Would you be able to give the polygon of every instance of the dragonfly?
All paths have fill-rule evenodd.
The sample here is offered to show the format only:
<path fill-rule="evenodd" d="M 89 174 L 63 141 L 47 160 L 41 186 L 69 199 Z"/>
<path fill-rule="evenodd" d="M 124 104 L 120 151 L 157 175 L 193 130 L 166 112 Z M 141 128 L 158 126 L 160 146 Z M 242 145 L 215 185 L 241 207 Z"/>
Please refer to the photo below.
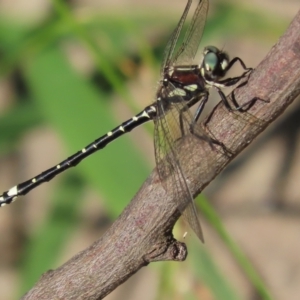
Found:
<path fill-rule="evenodd" d="M 188 0 L 183 13 L 167 44 L 161 69 L 161 77 L 156 94 L 156 100 L 140 112 L 53 167 L 48 169 L 36 176 L 9 189 L 0 196 L 0 208 L 14 201 L 20 196 L 25 195 L 29 192 L 43 183 L 51 180 L 57 175 L 72 167 L 74 167 L 84 159 L 104 147 L 124 134 L 150 120 L 154 121 L 154 148 L 156 164 L 159 177 L 167 193 L 175 196 L 176 191 L 180 190 L 182 197 L 178 201 L 179 210 L 200 240 L 204 241 L 202 229 L 198 217 L 192 194 L 182 167 L 184 162 L 180 159 L 176 146 L 178 139 L 188 136 L 198 139 L 202 139 L 211 142 L 206 133 L 195 126 L 209 98 L 209 89 L 213 87 L 217 90 L 227 109 L 232 110 L 221 88 L 233 86 L 253 70 L 247 67 L 238 56 L 230 60 L 227 53 L 213 46 L 208 46 L 204 48 L 202 61 L 197 65 L 194 61 L 204 29 L 208 11 L 209 0 Z M 243 72 L 240 76 L 224 79 L 225 75 L 237 61 L 242 66 Z M 190 9 L 194 1 L 195 9 L 190 19 L 189 25 L 186 30 L 182 30 L 187 21 Z M 193 115 L 190 108 L 198 103 L 196 111 Z M 166 184 L 168 177 L 172 178 L 172 185 Z"/>

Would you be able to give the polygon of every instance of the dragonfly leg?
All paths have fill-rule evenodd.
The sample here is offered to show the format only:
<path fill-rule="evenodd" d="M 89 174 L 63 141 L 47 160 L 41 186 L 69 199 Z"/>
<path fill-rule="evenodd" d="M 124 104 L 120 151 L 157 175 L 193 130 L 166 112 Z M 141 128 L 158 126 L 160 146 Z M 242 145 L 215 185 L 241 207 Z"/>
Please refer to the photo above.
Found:
<path fill-rule="evenodd" d="M 231 98 L 233 105 L 234 106 L 231 106 L 222 90 L 218 87 L 214 87 L 217 89 L 219 96 L 220 94 L 221 99 L 228 111 L 233 111 L 246 112 L 258 101 L 262 101 L 266 103 L 269 103 L 269 100 L 267 100 L 257 97 L 255 97 L 241 105 L 238 104 L 235 97 L 234 91 L 233 90 L 231 94 Z M 244 82 L 238 85 L 236 89 L 237 89 L 247 84 L 247 81 Z"/>
<path fill-rule="evenodd" d="M 241 76 L 245 75 L 252 72 L 253 70 L 253 68 L 250 68 L 246 67 L 245 62 L 244 64 L 243 60 L 238 57 L 236 57 L 232 59 L 229 63 L 226 69 L 227 72 L 236 62 L 239 62 L 240 63 L 242 67 L 245 71 Z"/>
<path fill-rule="evenodd" d="M 255 97 L 241 105 L 240 106 L 236 100 L 235 95 L 233 90 L 231 94 L 231 99 L 234 106 L 233 109 L 231 106 L 231 110 L 242 112 L 247 112 L 257 101 L 261 101 L 267 103 L 271 102 L 268 100 L 257 97 Z M 244 82 L 239 85 L 238 85 L 236 89 L 237 89 L 245 85 L 248 82 Z"/>
<path fill-rule="evenodd" d="M 183 136 L 185 135 L 184 124 L 184 119 L 183 114 L 191 107 L 198 102 L 199 102 L 199 97 L 194 97 L 180 110 L 179 115 L 179 119 L 181 134 Z M 191 124 L 194 124 L 198 119 L 203 110 L 204 106 L 208 99 L 208 92 L 205 92 L 204 95 L 205 95 L 203 99 L 200 100 L 200 103 L 196 113 Z M 198 114 L 197 118 L 196 119 L 196 114 Z"/>
<path fill-rule="evenodd" d="M 245 71 L 244 73 L 240 75 L 241 76 L 227 78 L 223 80 L 221 80 L 217 82 L 220 88 L 221 87 L 229 87 L 234 85 L 240 81 L 242 79 L 248 76 L 248 79 L 253 69 L 254 68 L 247 68 L 245 64 L 240 58 L 236 57 L 230 61 L 228 66 L 226 70 L 227 73 L 229 71 L 236 62 L 240 62 L 241 65 Z M 247 80 L 246 81 L 247 83 Z"/>
<path fill-rule="evenodd" d="M 200 102 L 198 107 L 196 111 L 192 122 L 190 125 L 190 131 L 193 135 L 199 139 L 203 140 L 209 143 L 209 144 L 213 151 L 215 149 L 214 145 L 220 146 L 226 155 L 230 157 L 233 155 L 231 151 L 221 142 L 205 134 L 200 134 L 195 131 L 195 126 L 200 116 L 203 111 L 205 105 L 208 100 L 208 96 L 209 96 L 208 92 L 206 92 Z M 206 121 L 205 124 L 206 126 Z"/>
<path fill-rule="evenodd" d="M 202 99 L 201 99 L 197 109 L 194 115 L 194 116 L 191 126 L 194 127 L 203 111 L 204 108 L 206 103 L 207 103 L 209 95 L 208 91 L 205 91 L 203 94 Z"/>
<path fill-rule="evenodd" d="M 218 81 L 217 84 L 214 85 L 214 87 L 218 87 L 217 86 L 220 88 L 230 87 L 234 85 L 240 81 L 241 79 L 245 78 L 250 75 L 250 71 L 246 71 L 241 75 L 236 77 L 232 77 L 222 80 Z M 248 78 L 247 78 L 244 83 L 245 85 L 248 81 Z M 252 72 L 252 69 L 251 70 Z"/>

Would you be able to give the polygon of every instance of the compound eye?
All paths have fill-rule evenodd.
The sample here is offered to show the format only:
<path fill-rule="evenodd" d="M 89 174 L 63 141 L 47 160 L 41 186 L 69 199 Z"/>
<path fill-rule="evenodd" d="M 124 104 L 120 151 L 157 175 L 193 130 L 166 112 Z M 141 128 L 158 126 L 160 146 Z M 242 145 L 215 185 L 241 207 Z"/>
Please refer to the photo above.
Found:
<path fill-rule="evenodd" d="M 219 49 L 214 46 L 208 46 L 206 47 L 205 47 L 204 51 L 204 55 L 206 55 L 206 54 L 211 52 L 217 54 L 219 51 Z"/>
<path fill-rule="evenodd" d="M 229 59 L 228 55 L 224 52 L 213 46 L 209 46 L 205 48 L 204 52 L 204 56 L 202 64 L 201 73 L 202 75 L 211 80 L 217 80 L 220 78 L 224 77 L 228 68 L 229 64 Z"/>
<path fill-rule="evenodd" d="M 218 57 L 215 53 L 211 52 L 209 52 L 205 55 L 204 60 L 204 65 L 203 63 L 206 72 L 208 72 L 213 73 L 214 71 L 217 67 L 219 63 Z"/>

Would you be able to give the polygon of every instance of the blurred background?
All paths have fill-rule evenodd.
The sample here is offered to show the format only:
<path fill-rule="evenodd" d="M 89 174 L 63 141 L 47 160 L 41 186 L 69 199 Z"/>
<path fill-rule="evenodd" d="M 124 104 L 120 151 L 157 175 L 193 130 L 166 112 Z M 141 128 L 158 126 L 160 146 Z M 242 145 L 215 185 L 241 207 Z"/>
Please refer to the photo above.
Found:
<path fill-rule="evenodd" d="M 0 0 L 0 191 L 5 191 L 11 187 L 36 175 L 61 161 L 141 110 L 153 101 L 165 45 L 184 9 L 187 1 L 85 0 L 64 1 L 60 0 Z M 206 243 L 202 245 L 191 232 L 185 238 L 190 254 L 184 263 L 164 262 L 152 264 L 140 271 L 106 298 L 111 300 L 124 299 L 226 299 L 299 299 L 300 291 L 300 196 L 299 179 L 300 174 L 299 137 L 299 106 L 297 101 L 277 120 L 212 183 L 196 201 L 201 217 Z M 154 167 L 152 124 L 146 124 L 114 142 L 76 167 L 34 190 L 11 205 L 0 209 L 0 299 L 17 299 L 32 286 L 45 271 L 56 268 L 99 238 L 122 211 Z M 256 67 L 284 32 L 299 9 L 299 0 L 252 0 L 211 0 L 207 24 L 200 48 L 211 44 L 224 49 L 233 57 L 240 56 L 248 66 Z M 179 222 L 174 235 L 182 240 L 183 230 Z M 209 104 L 211 108 L 220 100 L 216 97 Z"/>

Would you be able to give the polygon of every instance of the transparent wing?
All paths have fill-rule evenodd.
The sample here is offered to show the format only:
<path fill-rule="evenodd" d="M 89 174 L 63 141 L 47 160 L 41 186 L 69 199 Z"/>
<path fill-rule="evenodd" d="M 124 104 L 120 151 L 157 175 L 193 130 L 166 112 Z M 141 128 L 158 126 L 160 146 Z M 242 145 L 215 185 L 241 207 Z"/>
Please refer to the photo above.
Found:
<path fill-rule="evenodd" d="M 180 19 L 167 44 L 164 51 L 164 57 L 163 62 L 161 66 L 161 72 L 162 74 L 166 65 L 170 65 L 170 62 L 179 36 L 183 26 L 193 0 L 188 0 L 188 2 L 182 15 Z"/>
<path fill-rule="evenodd" d="M 186 32 L 183 42 L 175 54 L 171 62 L 173 64 L 179 65 L 181 64 L 190 63 L 194 58 L 198 49 L 202 36 L 206 20 L 208 9 L 208 4 L 209 6 L 208 0 L 200 0 L 196 8 L 190 24 Z"/>
<path fill-rule="evenodd" d="M 161 68 L 161 73 L 163 73 L 166 66 L 174 64 L 190 64 L 195 56 L 202 36 L 204 27 L 205 25 L 208 8 L 208 0 L 199 0 L 198 4 L 196 8 L 190 24 L 186 32 L 181 45 L 177 45 L 177 42 L 181 32 L 191 6 L 193 0 L 189 0 L 182 15 L 166 47 L 163 62 Z M 177 50 L 174 55 L 174 52 L 176 45 L 179 46 Z"/>
<path fill-rule="evenodd" d="M 192 116 L 183 98 L 175 103 L 168 103 L 173 107 L 169 107 L 165 110 L 164 100 L 157 101 L 158 117 L 154 120 L 155 126 L 154 138 L 156 163 L 159 176 L 167 193 L 173 196 L 178 202 L 178 208 L 200 240 L 203 240 L 203 235 L 192 196 L 183 169 L 184 163 L 184 159 L 179 156 L 177 150 L 177 145 L 183 138 L 187 137 L 191 143 L 191 145 L 199 139 L 191 135 L 189 128 L 192 120 Z M 164 98 L 174 89 L 169 82 L 169 87 L 162 87 L 160 95 Z M 179 121 L 180 115 L 182 119 L 181 126 Z"/>

